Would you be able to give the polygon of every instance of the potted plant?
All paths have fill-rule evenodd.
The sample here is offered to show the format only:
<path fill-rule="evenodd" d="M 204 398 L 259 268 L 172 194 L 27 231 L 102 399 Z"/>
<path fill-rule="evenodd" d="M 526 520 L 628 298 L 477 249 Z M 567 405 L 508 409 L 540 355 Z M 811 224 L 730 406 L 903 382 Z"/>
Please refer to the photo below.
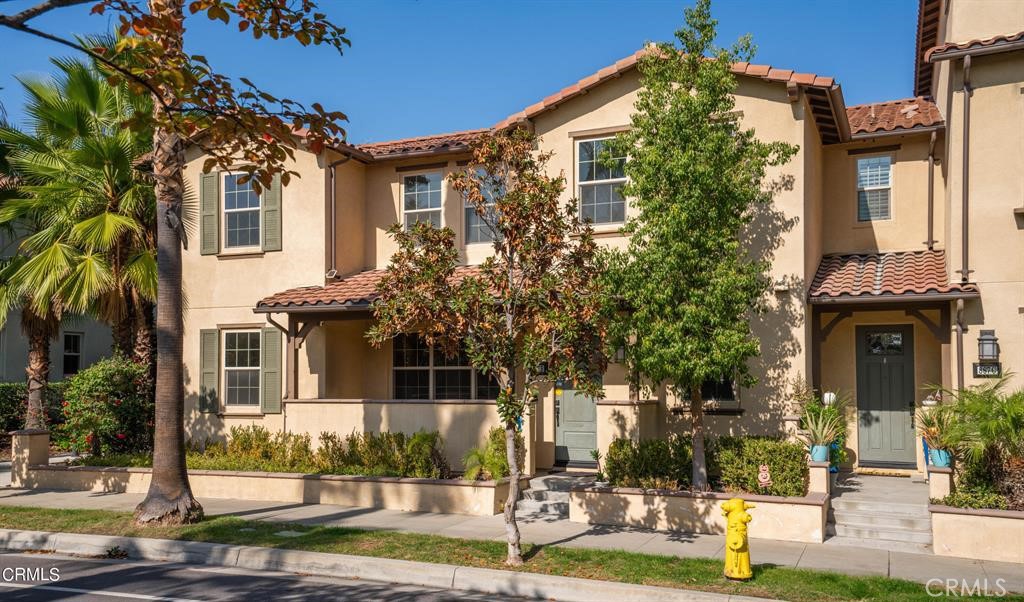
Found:
<path fill-rule="evenodd" d="M 807 412 L 804 417 L 804 432 L 801 437 L 810 447 L 811 460 L 815 462 L 828 462 L 830 446 L 841 433 L 843 425 L 839 416 L 833 413 L 821 413 Z"/>
<path fill-rule="evenodd" d="M 953 416 L 948 407 L 921 408 L 917 411 L 915 419 L 918 432 L 927 444 L 929 453 L 929 462 L 932 466 L 945 468 L 950 466 L 952 457 L 950 451 L 951 447 L 949 439 L 952 429 Z"/>

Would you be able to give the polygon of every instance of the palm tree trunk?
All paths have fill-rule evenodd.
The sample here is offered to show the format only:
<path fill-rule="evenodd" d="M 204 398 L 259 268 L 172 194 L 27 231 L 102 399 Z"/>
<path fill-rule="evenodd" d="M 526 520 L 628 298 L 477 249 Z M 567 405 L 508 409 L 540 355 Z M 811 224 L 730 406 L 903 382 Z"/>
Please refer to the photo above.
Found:
<path fill-rule="evenodd" d="M 132 357 L 134 344 L 134 308 L 130 298 L 130 291 L 122 289 L 121 294 L 125 304 L 125 308 L 122 312 L 114 321 L 111 328 L 112 332 L 114 351 L 125 357 Z"/>
<path fill-rule="evenodd" d="M 132 357 L 136 361 L 155 369 L 154 344 L 154 306 L 152 302 L 143 299 L 134 304 L 133 329 L 134 343 Z"/>
<path fill-rule="evenodd" d="M 158 291 L 156 324 L 157 334 L 157 364 L 155 392 L 155 428 L 152 478 L 147 496 L 135 509 L 135 520 L 139 523 L 158 522 L 166 524 L 192 523 L 203 519 L 203 509 L 191 492 L 185 463 L 184 412 L 183 327 L 181 242 L 178 230 L 172 226 L 168 218 L 171 213 L 180 216 L 183 196 L 184 141 L 174 131 L 158 127 L 154 133 L 153 166 L 157 204 L 157 249 Z M 150 0 L 150 11 L 156 18 L 171 18 L 183 24 L 182 0 Z M 160 120 L 164 105 L 177 106 L 174 90 L 164 88 L 154 100 L 154 114 Z M 180 28 L 177 34 L 159 41 L 171 49 L 180 50 L 182 43 Z"/>
<path fill-rule="evenodd" d="M 692 479 L 692 488 L 697 491 L 705 491 L 709 490 L 705 453 L 705 438 L 703 420 L 703 402 L 700 387 L 690 387 L 690 412 L 692 424 L 692 448 L 693 456 Z"/>
<path fill-rule="evenodd" d="M 50 368 L 50 344 L 52 335 L 45 326 L 43 321 L 31 316 L 31 310 L 27 307 L 22 310 L 22 324 L 29 343 L 28 363 L 26 368 L 28 393 L 25 423 L 25 429 L 47 429 L 45 401 L 45 390 L 48 383 Z"/>

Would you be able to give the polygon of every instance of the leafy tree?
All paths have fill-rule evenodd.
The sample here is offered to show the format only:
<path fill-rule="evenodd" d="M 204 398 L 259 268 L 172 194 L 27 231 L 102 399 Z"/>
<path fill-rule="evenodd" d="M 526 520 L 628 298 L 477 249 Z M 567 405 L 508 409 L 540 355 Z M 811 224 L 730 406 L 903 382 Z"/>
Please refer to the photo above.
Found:
<path fill-rule="evenodd" d="M 0 127 L 0 142 L 14 150 L 8 159 L 20 178 L 22 198 L 0 203 L 0 225 L 38 224 L 21 243 L 18 250 L 26 258 L 6 284 L 25 293 L 37 313 L 44 314 L 51 303 L 61 299 L 62 309 L 75 314 L 93 313 L 113 328 L 116 350 L 148 365 L 151 361 L 152 307 L 156 295 L 155 208 L 151 183 L 135 166 L 151 149 L 151 132 L 120 127 L 137 112 L 150 112 L 149 97 L 134 94 L 125 86 L 110 86 L 98 68 L 80 60 L 53 59 L 59 75 L 53 80 L 22 79 L 29 100 L 26 109 L 31 121 L 31 132 L 23 132 L 11 127 Z"/>
<path fill-rule="evenodd" d="M 522 467 L 514 446 L 524 418 L 542 383 L 563 379 L 573 381 L 577 388 L 596 396 L 602 392 L 593 375 L 602 373 L 608 361 L 603 348 L 610 314 L 603 285 L 594 276 L 601 268 L 590 226 L 579 223 L 575 200 L 562 204 L 559 199 L 565 187 L 563 176 L 551 177 L 545 170 L 551 153 L 535 153 L 535 136 L 521 129 L 511 133 L 483 136 L 473 147 L 473 158 L 465 170 L 450 176 L 450 183 L 464 201 L 480 217 L 493 238 L 493 254 L 475 270 L 458 270 L 459 255 L 453 230 L 421 223 L 408 230 L 397 224 L 388 231 L 399 247 L 377 289 L 379 296 L 373 307 L 376 320 L 367 337 L 378 348 L 400 333 L 419 332 L 426 342 L 452 357 L 463 347 L 473 367 L 499 383 L 497 408 L 504 434 L 511 484 L 504 512 L 510 565 L 522 564 L 519 532 L 514 515 Z"/>
<path fill-rule="evenodd" d="M 752 256 L 744 245 L 744 232 L 759 205 L 772 203 L 772 187 L 766 185 L 767 169 L 786 163 L 797 149 L 784 143 L 758 141 L 753 130 L 742 128 L 733 97 L 737 85 L 730 63 L 749 60 L 753 50 L 748 38 L 743 38 L 729 50 L 715 47 L 716 21 L 711 18 L 709 0 L 701 0 L 685 12 L 685 26 L 676 32 L 678 42 L 653 45 L 639 63 L 642 84 L 629 130 L 618 137 L 612 148 L 629 155 L 625 168 L 628 181 L 623 190 L 637 215 L 627 221 L 628 250 L 615 256 L 610 274 L 617 292 L 628 309 L 616 323 L 613 339 L 626 347 L 626 362 L 635 385 L 647 388 L 665 386 L 679 398 L 689 399 L 693 436 L 693 488 L 708 488 L 704 440 L 702 382 L 735 376 L 744 384 L 751 384 L 746 361 L 759 354 L 759 344 L 748 323 L 751 312 L 759 310 L 768 285 L 768 260 Z"/>
<path fill-rule="evenodd" d="M 183 175 L 186 145 L 195 145 L 209 155 L 203 169 L 228 168 L 242 162 L 256 189 L 269 185 L 277 173 L 285 186 L 296 173 L 287 166 L 302 138 L 309 150 L 319 154 L 332 139 L 345 133 L 339 124 L 345 115 L 325 110 L 315 102 L 310 108 L 292 100 L 271 95 L 243 77 L 240 89 L 230 78 L 217 72 L 202 55 L 185 52 L 185 0 L 149 0 L 148 4 L 126 0 L 44 0 L 17 13 L 0 16 L 0 26 L 43 38 L 84 53 L 111 69 L 110 84 L 128 86 L 133 92 L 150 95 L 153 108 L 149 113 L 137 113 L 125 124 L 135 129 L 150 129 L 154 135 L 150 158 L 155 186 L 157 235 L 157 365 L 155 391 L 156 416 L 152 482 L 146 497 L 135 510 L 136 522 L 190 523 L 202 518 L 202 508 L 191 493 L 186 471 L 184 448 L 184 377 L 182 361 L 183 314 L 181 280 L 181 245 L 187 243 L 182 221 Z M 187 11 L 233 25 L 256 38 L 293 38 L 304 46 L 323 43 L 340 51 L 349 43 L 344 30 L 331 23 L 313 0 L 192 0 Z M 33 27 L 32 20 L 59 8 L 91 3 L 93 14 L 114 13 L 122 38 L 113 49 L 94 48 Z"/>

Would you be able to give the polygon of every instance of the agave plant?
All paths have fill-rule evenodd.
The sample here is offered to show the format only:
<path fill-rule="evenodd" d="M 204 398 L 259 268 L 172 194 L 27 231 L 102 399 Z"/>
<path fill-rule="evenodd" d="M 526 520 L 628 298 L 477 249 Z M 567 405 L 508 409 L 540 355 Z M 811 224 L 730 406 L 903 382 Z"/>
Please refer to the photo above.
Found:
<path fill-rule="evenodd" d="M 841 417 L 832 413 L 806 413 L 804 417 L 804 432 L 800 437 L 810 446 L 827 446 L 837 439 L 843 431 L 845 425 Z"/>
<path fill-rule="evenodd" d="M 918 432 L 931 449 L 951 450 L 955 447 L 952 437 L 955 426 L 955 415 L 951 406 L 939 406 L 931 408 L 919 408 L 916 414 L 915 420 Z"/>

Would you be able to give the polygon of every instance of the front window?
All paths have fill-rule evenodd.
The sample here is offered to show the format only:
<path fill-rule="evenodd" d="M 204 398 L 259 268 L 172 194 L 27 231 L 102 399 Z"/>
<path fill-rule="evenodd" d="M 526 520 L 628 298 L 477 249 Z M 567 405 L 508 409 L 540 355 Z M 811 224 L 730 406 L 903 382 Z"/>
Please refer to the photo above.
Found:
<path fill-rule="evenodd" d="M 261 334 L 259 330 L 249 331 L 224 331 L 224 385 L 226 405 L 251 406 L 258 406 L 260 402 L 260 338 Z"/>
<path fill-rule="evenodd" d="M 625 156 L 612 156 L 613 165 L 609 166 L 604 159 L 610 139 L 579 141 L 578 146 L 578 175 L 581 219 L 595 224 L 622 223 L 625 219 L 625 201 L 621 193 L 622 187 L 626 180 L 624 171 Z"/>
<path fill-rule="evenodd" d="M 708 379 L 702 384 L 701 393 L 703 401 L 720 402 L 733 402 L 737 401 L 736 390 L 734 381 L 730 378 L 721 378 L 719 379 Z"/>
<path fill-rule="evenodd" d="M 497 223 L 496 206 L 496 198 L 501 193 L 491 188 L 489 180 L 481 169 L 476 172 L 482 181 L 481 192 L 486 201 L 483 216 L 479 215 L 474 207 L 468 203 L 464 204 L 466 232 L 466 244 L 494 242 L 495 238 L 495 233 L 491 225 Z"/>
<path fill-rule="evenodd" d="M 447 357 L 438 347 L 431 348 L 419 335 L 403 334 L 393 340 L 393 360 L 394 394 L 395 399 L 445 400 L 496 399 L 498 392 L 497 382 L 472 369 L 468 356 L 462 350 L 455 357 Z"/>
<path fill-rule="evenodd" d="M 63 337 L 63 374 L 66 376 L 77 374 L 81 368 L 81 358 L 83 334 L 79 333 L 65 333 Z"/>
<path fill-rule="evenodd" d="M 424 174 L 405 176 L 403 182 L 404 211 L 403 216 L 406 229 L 411 229 L 416 223 L 427 222 L 436 227 L 442 227 L 442 177 L 440 173 L 434 172 Z"/>
<path fill-rule="evenodd" d="M 858 221 L 863 222 L 891 219 L 891 195 L 892 161 L 889 155 L 877 156 L 857 159 L 857 179 Z"/>
<path fill-rule="evenodd" d="M 225 240 L 225 248 L 231 248 L 260 247 L 260 197 L 252 187 L 251 178 L 247 179 L 246 174 L 229 174 L 224 175 L 223 197 Z"/>

